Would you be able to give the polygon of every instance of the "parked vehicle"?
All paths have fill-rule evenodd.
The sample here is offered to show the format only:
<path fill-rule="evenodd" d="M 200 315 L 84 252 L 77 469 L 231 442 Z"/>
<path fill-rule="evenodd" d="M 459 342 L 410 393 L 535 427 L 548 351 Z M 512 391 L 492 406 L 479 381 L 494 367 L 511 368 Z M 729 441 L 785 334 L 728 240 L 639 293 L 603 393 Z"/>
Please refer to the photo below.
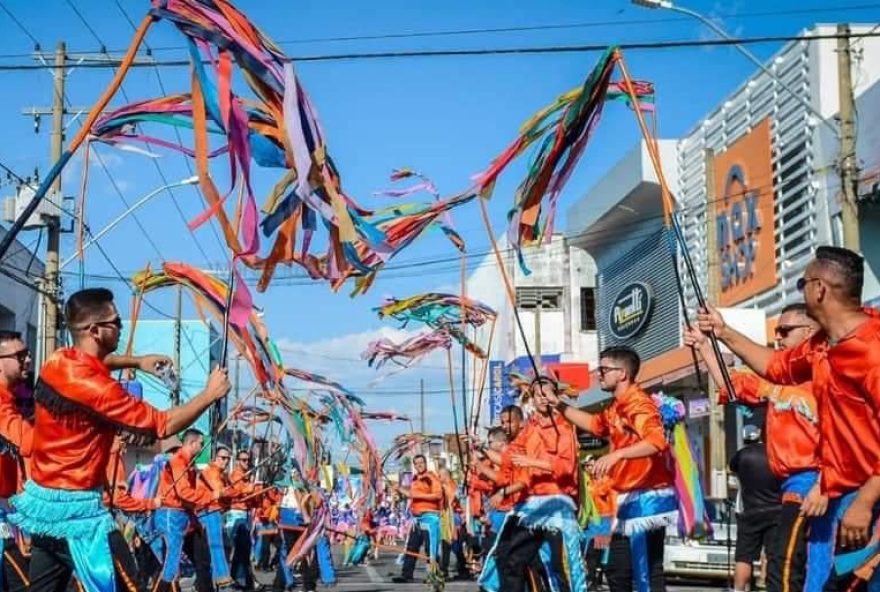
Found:
<path fill-rule="evenodd" d="M 667 576 L 689 578 L 725 580 L 733 573 L 734 559 L 734 552 L 736 541 L 736 520 L 734 515 L 728 516 L 728 512 L 732 512 L 734 508 L 725 504 L 706 501 L 713 530 L 712 535 L 702 540 L 682 540 L 674 526 L 667 529 L 664 560 L 664 570 Z M 730 536 L 728 541 L 728 523 L 730 527 Z"/>

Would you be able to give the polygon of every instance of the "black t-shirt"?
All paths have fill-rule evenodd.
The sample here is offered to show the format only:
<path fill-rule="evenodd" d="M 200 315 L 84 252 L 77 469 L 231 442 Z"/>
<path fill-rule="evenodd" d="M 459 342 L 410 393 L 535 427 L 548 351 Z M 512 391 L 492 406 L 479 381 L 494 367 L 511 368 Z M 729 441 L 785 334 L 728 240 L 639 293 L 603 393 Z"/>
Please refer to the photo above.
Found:
<path fill-rule="evenodd" d="M 771 471 L 769 463 L 765 443 L 755 443 L 747 445 L 736 452 L 730 462 L 730 469 L 737 475 L 742 496 L 743 512 L 749 514 L 777 510 L 781 505 L 781 483 Z"/>

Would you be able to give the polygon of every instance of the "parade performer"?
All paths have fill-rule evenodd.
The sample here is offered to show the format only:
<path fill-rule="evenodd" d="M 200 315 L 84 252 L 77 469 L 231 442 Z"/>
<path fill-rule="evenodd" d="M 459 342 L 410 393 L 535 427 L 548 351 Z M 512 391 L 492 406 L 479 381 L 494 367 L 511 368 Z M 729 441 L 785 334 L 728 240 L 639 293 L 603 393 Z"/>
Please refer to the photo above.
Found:
<path fill-rule="evenodd" d="M 448 573 L 451 556 L 454 552 L 456 559 L 456 579 L 463 580 L 470 579 L 470 574 L 465 557 L 464 547 L 465 541 L 461 527 L 462 521 L 461 517 L 463 509 L 458 498 L 458 486 L 448 468 L 442 468 L 438 473 L 441 483 L 443 494 L 442 510 L 444 531 L 448 529 L 448 533 L 444 532 L 441 536 L 441 569 L 444 579 L 448 579 Z"/>
<path fill-rule="evenodd" d="M 233 584 L 226 555 L 223 530 L 224 514 L 228 501 L 235 493 L 226 474 L 231 457 L 231 450 L 225 445 L 216 446 L 214 457 L 209 465 L 202 470 L 196 481 L 196 490 L 207 499 L 212 500 L 195 511 L 208 543 L 211 561 L 212 580 L 215 587 L 222 589 L 229 587 Z"/>
<path fill-rule="evenodd" d="M 242 501 L 254 493 L 255 489 L 251 467 L 252 461 L 250 453 L 246 450 L 237 450 L 236 455 L 236 464 L 231 474 L 231 484 L 234 489 L 231 506 L 226 516 L 226 527 L 233 549 L 231 561 L 231 574 L 236 584 L 247 590 L 254 588 L 254 579 L 250 561 L 252 549 L 250 510 L 260 504 L 260 499 L 252 498 L 248 501 Z"/>
<path fill-rule="evenodd" d="M 191 427 L 185 431 L 178 446 L 176 438 L 166 444 L 166 451 L 174 452 L 161 472 L 158 493 L 162 506 L 156 513 L 154 522 L 156 530 L 160 536 L 153 540 L 151 545 L 158 558 L 163 558 L 163 565 L 158 587 L 159 592 L 172 590 L 179 577 L 185 537 L 198 512 L 221 499 L 222 492 L 197 488 L 197 473 L 193 466 L 193 458 L 203 449 L 204 433 Z"/>
<path fill-rule="evenodd" d="M 443 493 L 440 479 L 435 473 L 428 471 L 427 460 L 424 455 L 420 454 L 413 457 L 413 465 L 415 472 L 410 488 L 397 487 L 397 493 L 410 500 L 410 511 L 414 519 L 409 535 L 401 575 L 394 577 L 392 581 L 396 583 L 412 583 L 416 561 L 416 557 L 423 545 L 427 549 L 430 562 L 429 570 L 436 569 L 440 559 L 441 537 L 440 514 L 442 506 Z"/>
<path fill-rule="evenodd" d="M 562 414 L 576 426 L 597 436 L 610 438 L 610 452 L 596 461 L 593 474 L 596 479 L 611 474 L 614 490 L 618 493 L 616 523 L 612 538 L 609 571 L 609 585 L 611 592 L 628 592 L 633 589 L 642 592 L 665 590 L 663 564 L 665 528 L 678 522 L 678 501 L 674 487 L 674 477 L 667 454 L 668 445 L 660 412 L 652 397 L 640 388 L 636 381 L 641 362 L 635 351 L 625 347 L 612 347 L 601 352 L 598 370 L 601 388 L 614 396 L 613 403 L 597 415 L 569 406 L 559 399 L 558 407 Z"/>
<path fill-rule="evenodd" d="M 521 489 L 521 499 L 507 517 L 490 555 L 499 571 L 499 590 L 518 592 L 525 591 L 528 569 L 537 559 L 542 546 L 547 546 L 549 553 L 548 576 L 554 589 L 569 592 L 584 590 L 586 586 L 586 574 L 580 548 L 581 535 L 576 516 L 578 492 L 577 463 L 578 445 L 574 428 L 552 409 L 548 400 L 556 398 L 557 382 L 546 376 L 538 376 L 529 387 L 535 412 L 502 456 L 498 482 L 506 496 L 510 487 Z"/>
<path fill-rule="evenodd" d="M 817 404 L 814 396 L 811 382 L 794 385 L 776 385 L 751 372 L 735 372 L 731 376 L 738 404 L 752 406 L 766 405 L 765 441 L 770 468 L 774 476 L 782 482 L 782 507 L 778 527 L 774 526 L 775 542 L 767 557 L 777 557 L 781 560 L 774 564 L 768 562 L 768 590 L 803 590 L 807 568 L 807 519 L 802 513 L 802 506 L 806 509 L 811 507 L 820 492 L 816 489 L 811 500 L 808 496 L 818 481 L 818 452 L 820 440 Z M 781 350 L 791 349 L 811 338 L 819 328 L 815 320 L 809 317 L 805 303 L 793 303 L 782 310 L 775 329 L 777 344 Z M 694 328 L 686 328 L 685 343 L 698 351 L 706 364 L 710 374 L 717 384 L 723 384 L 720 367 L 705 336 Z M 729 401 L 729 394 L 723 387 L 719 394 L 719 402 L 726 405 Z M 739 527 L 737 542 L 749 530 Z"/>
<path fill-rule="evenodd" d="M 32 553 L 29 571 L 32 589 L 42 592 L 63 589 L 74 570 L 81 585 L 89 592 L 109 592 L 114 589 L 115 577 L 108 536 L 116 527 L 111 515 L 101 501 L 114 435 L 117 431 L 129 432 L 146 441 L 184 429 L 214 402 L 225 396 L 230 387 L 225 371 L 216 370 L 211 376 L 205 390 L 184 405 L 162 412 L 131 396 L 109 375 L 113 368 L 134 368 L 158 374 L 157 364 L 171 362 L 162 356 L 122 357 L 112 356 L 118 345 L 122 323 L 109 289 L 86 289 L 73 294 L 65 305 L 65 318 L 74 342 L 74 347 L 59 349 L 51 355 L 42 369 L 35 391 L 35 419 L 30 477 L 22 493 L 11 500 L 16 511 L 9 520 L 31 535 Z"/>
<path fill-rule="evenodd" d="M 281 544 L 277 569 L 273 587 L 276 592 L 281 592 L 294 585 L 293 573 L 287 561 L 288 553 L 305 533 L 311 522 L 311 495 L 298 467 L 294 466 L 290 472 L 290 478 L 283 489 L 279 510 L 279 527 L 281 531 Z M 313 553 L 309 553 L 307 557 L 300 561 L 298 569 L 302 580 L 303 589 L 307 592 L 312 592 L 316 589 L 318 576 L 318 566 Z"/>
<path fill-rule="evenodd" d="M 256 511 L 255 528 L 254 561 L 258 570 L 263 571 L 270 571 L 272 567 L 272 546 L 279 547 L 278 506 L 282 497 L 277 487 L 271 487 L 260 496 L 259 505 Z"/>
<path fill-rule="evenodd" d="M 880 314 L 875 310 L 862 308 L 861 297 L 864 280 L 864 261 L 857 253 L 839 247 L 821 246 L 798 282 L 809 316 L 817 321 L 822 329 L 800 345 L 779 352 L 755 343 L 726 324 L 722 316 L 710 307 L 698 314 L 699 329 L 705 333 L 712 332 L 757 373 L 773 383 L 795 385 L 811 381 L 819 412 L 819 482 L 810 494 L 804 512 L 812 518 L 808 543 L 810 552 L 806 591 L 847 590 L 858 580 L 868 581 L 870 590 L 880 585 L 880 571 L 875 571 L 880 534 L 874 524 L 880 495 L 880 435 L 875 410 L 880 404 Z M 836 541 L 838 548 L 832 564 Z"/>
<path fill-rule="evenodd" d="M 26 457 L 30 455 L 33 439 L 32 424 L 23 417 L 12 391 L 27 379 L 31 371 L 31 352 L 23 342 L 19 333 L 11 331 L 0 331 L 0 485 L 0 497 L 2 501 L 0 508 L 0 554 L 2 558 L 2 587 L 9 592 L 25 591 L 29 585 L 28 575 L 28 559 L 22 552 L 14 533 L 6 519 L 7 509 L 6 500 L 19 491 L 26 478 Z"/>

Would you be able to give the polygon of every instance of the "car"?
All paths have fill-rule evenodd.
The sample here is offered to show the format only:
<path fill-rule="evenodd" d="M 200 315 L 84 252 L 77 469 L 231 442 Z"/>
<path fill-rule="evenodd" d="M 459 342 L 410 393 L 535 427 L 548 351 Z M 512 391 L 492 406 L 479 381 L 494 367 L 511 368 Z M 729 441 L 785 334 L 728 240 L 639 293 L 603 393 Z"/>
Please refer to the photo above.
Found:
<path fill-rule="evenodd" d="M 723 503 L 717 504 L 707 501 L 707 507 L 713 531 L 710 537 L 693 540 L 682 540 L 678 535 L 677 526 L 668 527 L 664 557 L 664 572 L 670 577 L 692 578 L 707 580 L 726 580 L 732 577 L 734 566 L 734 553 L 736 541 L 736 524 L 735 517 L 731 516 L 728 539 L 728 512 L 732 512 L 732 506 Z"/>

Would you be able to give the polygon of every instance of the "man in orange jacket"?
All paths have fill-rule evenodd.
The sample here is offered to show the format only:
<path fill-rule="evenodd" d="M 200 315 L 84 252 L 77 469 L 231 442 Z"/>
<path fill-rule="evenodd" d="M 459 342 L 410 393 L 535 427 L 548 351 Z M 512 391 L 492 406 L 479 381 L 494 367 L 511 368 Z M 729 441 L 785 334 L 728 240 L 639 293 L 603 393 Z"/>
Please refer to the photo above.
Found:
<path fill-rule="evenodd" d="M 767 582 L 768 590 L 803 590 L 806 578 L 807 562 L 807 522 L 802 509 L 818 479 L 820 433 L 817 404 L 811 382 L 794 385 L 780 385 L 770 382 L 751 372 L 739 371 L 730 375 L 739 403 L 750 407 L 766 405 L 765 441 L 770 470 L 782 484 L 782 506 L 778 523 L 738 525 L 738 544 L 746 541 L 750 532 L 758 533 L 763 528 L 770 529 L 775 540 L 768 551 Z M 809 316 L 804 303 L 793 303 L 782 310 L 775 331 L 779 349 L 784 350 L 796 347 L 813 336 L 820 326 Z M 686 328 L 685 343 L 699 352 L 716 384 L 724 384 L 721 369 L 706 337 L 696 329 Z M 737 563 L 739 571 L 743 572 L 737 587 L 742 590 L 751 577 L 751 567 L 757 557 L 747 556 Z M 725 387 L 719 392 L 719 403 L 726 404 L 731 400 Z M 760 550 L 760 544 L 750 545 Z"/>
<path fill-rule="evenodd" d="M 414 518 L 406 546 L 407 553 L 404 559 L 401 575 L 392 579 L 396 583 L 408 583 L 413 581 L 413 575 L 416 561 L 416 557 L 423 545 L 428 549 L 430 560 L 438 563 L 440 559 L 440 515 L 443 497 L 442 485 L 439 476 L 428 470 L 426 456 L 419 454 L 412 459 L 415 474 L 410 488 L 397 488 L 400 494 L 410 499 L 410 510 Z"/>
<path fill-rule="evenodd" d="M 212 503 L 220 500 L 223 491 L 210 491 L 197 488 L 197 473 L 193 465 L 193 459 L 203 447 L 204 435 L 199 430 L 191 428 L 185 431 L 181 440 L 182 445 L 169 459 L 160 476 L 158 494 L 163 506 L 155 514 L 155 526 L 162 539 L 154 539 L 153 547 L 158 557 L 164 557 L 162 573 L 156 589 L 160 592 L 172 590 L 179 577 L 179 571 L 185 535 L 195 517 L 195 513 Z"/>
<path fill-rule="evenodd" d="M 578 427 L 599 437 L 609 437 L 611 451 L 596 461 L 592 475 L 598 479 L 610 474 L 617 495 L 617 519 L 611 543 L 611 555 L 608 581 L 611 592 L 628 592 L 634 588 L 640 591 L 662 592 L 666 588 L 663 567 L 665 527 L 677 523 L 678 513 L 677 497 L 673 488 L 674 478 L 667 456 L 668 445 L 659 411 L 651 396 L 641 389 L 636 381 L 640 368 L 640 358 L 634 350 L 626 347 L 610 347 L 601 352 L 598 370 L 601 389 L 613 393 L 613 402 L 600 413 L 594 414 L 569 406 L 557 399 L 558 407 L 565 418 Z"/>
<path fill-rule="evenodd" d="M 810 573 L 821 564 L 823 573 L 815 578 L 808 572 L 805 591 L 854 589 L 858 580 L 869 580 L 871 589 L 880 584 L 880 570 L 875 570 L 873 560 L 878 554 L 875 522 L 880 505 L 880 424 L 877 419 L 877 410 L 880 406 L 880 311 L 864 308 L 861 301 L 864 282 L 864 260 L 855 252 L 840 247 L 820 246 L 798 282 L 810 317 L 817 321 L 821 330 L 798 346 L 780 352 L 756 343 L 727 325 L 719 312 L 709 307 L 698 315 L 699 329 L 705 333 L 713 333 L 758 374 L 776 384 L 797 385 L 811 380 L 818 405 L 820 434 L 819 455 L 819 481 L 805 503 L 804 514 L 812 518 L 810 529 Z"/>
<path fill-rule="evenodd" d="M 211 463 L 201 471 L 197 480 L 196 490 L 213 500 L 200 508 L 195 512 L 204 531 L 208 545 L 211 561 L 212 579 L 215 587 L 222 589 L 229 587 L 233 584 L 224 544 L 223 515 L 234 492 L 227 475 L 227 471 L 231 458 L 231 449 L 223 445 L 218 445 Z"/>
<path fill-rule="evenodd" d="M 232 471 L 230 479 L 233 490 L 231 505 L 226 518 L 226 529 L 233 549 L 230 566 L 233 579 L 238 585 L 246 590 L 254 588 L 254 579 L 251 565 L 252 543 L 251 533 L 252 529 L 251 510 L 259 507 L 260 503 L 259 497 L 253 497 L 256 488 L 253 482 L 253 475 L 251 454 L 248 450 L 240 449 L 235 453 L 235 465 Z"/>
<path fill-rule="evenodd" d="M 12 391 L 15 386 L 26 380 L 31 370 L 31 354 L 18 332 L 0 331 L 0 498 L 8 498 L 19 491 L 26 478 L 26 457 L 30 455 L 32 443 L 32 424 L 23 417 L 18 408 Z M 25 591 L 29 587 L 28 570 L 28 561 L 17 545 L 6 519 L 5 511 L 0 510 L 0 555 L 2 559 L 3 577 L 9 592 Z"/>

